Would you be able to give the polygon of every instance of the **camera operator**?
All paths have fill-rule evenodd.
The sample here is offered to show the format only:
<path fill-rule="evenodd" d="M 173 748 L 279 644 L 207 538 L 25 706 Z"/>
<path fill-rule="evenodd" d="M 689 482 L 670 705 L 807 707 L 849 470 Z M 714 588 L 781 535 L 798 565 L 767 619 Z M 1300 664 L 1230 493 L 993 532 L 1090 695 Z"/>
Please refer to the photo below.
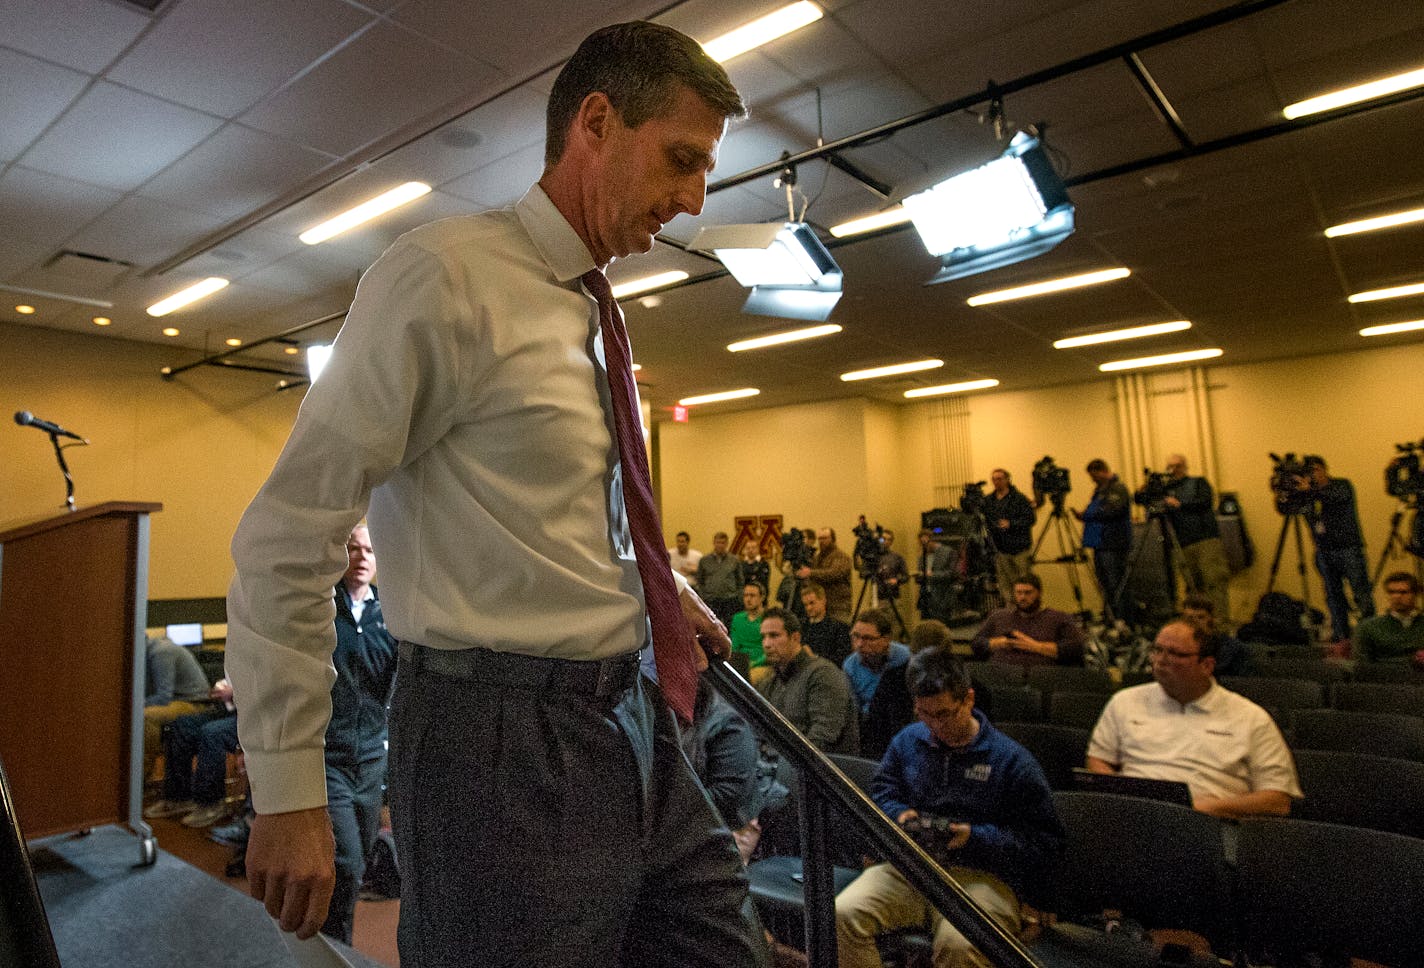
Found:
<path fill-rule="evenodd" d="M 1127 614 L 1130 597 L 1123 586 L 1132 537 L 1130 496 L 1126 487 L 1105 461 L 1099 458 L 1089 462 L 1085 470 L 1096 486 L 1089 503 L 1083 511 L 1072 509 L 1073 516 L 1084 524 L 1082 544 L 1093 551 L 1093 563 L 1105 606 L 1109 608 L 1114 618 L 1131 622 L 1133 617 Z"/>
<path fill-rule="evenodd" d="M 816 531 L 817 552 L 812 562 L 799 568 L 795 574 L 800 580 L 813 580 L 820 584 L 825 591 L 828 612 L 831 617 L 848 624 L 851 616 L 853 599 L 851 587 L 852 562 L 850 556 L 837 546 L 835 530 L 829 527 L 822 527 Z"/>
<path fill-rule="evenodd" d="M 1212 599 L 1218 624 L 1224 628 L 1230 626 L 1228 584 L 1230 574 L 1215 514 L 1213 490 L 1205 478 L 1187 475 L 1187 459 L 1181 454 L 1172 454 L 1167 457 L 1164 505 L 1167 520 L 1171 525 L 1181 549 L 1180 560 L 1175 564 L 1183 573 L 1188 588 Z M 1147 488 L 1137 491 L 1137 501 L 1145 503 Z"/>
<path fill-rule="evenodd" d="M 1309 504 L 1305 513 L 1315 541 L 1317 567 L 1322 579 L 1336 645 L 1350 642 L 1349 609 L 1344 590 L 1344 582 L 1349 581 L 1354 602 L 1362 620 L 1375 615 L 1372 587 L 1368 574 L 1354 489 L 1349 479 L 1329 477 L 1325 460 L 1320 455 L 1307 455 L 1302 459 L 1308 477 L 1297 477 L 1297 489 L 1308 494 Z"/>
<path fill-rule="evenodd" d="M 901 588 L 910 581 L 906 562 L 903 556 L 893 550 L 895 536 L 893 531 L 885 529 L 880 537 L 882 552 L 875 575 L 878 595 L 882 602 L 886 602 L 898 600 Z"/>
<path fill-rule="evenodd" d="M 1036 521 L 1036 512 L 1033 505 L 1025 495 L 1012 485 L 1009 471 L 997 467 L 991 474 L 992 491 L 984 500 L 983 513 L 988 525 L 989 535 L 996 552 L 995 562 L 998 583 L 1001 593 L 1007 595 L 1015 579 L 1029 572 L 1032 541 L 1032 528 Z"/>

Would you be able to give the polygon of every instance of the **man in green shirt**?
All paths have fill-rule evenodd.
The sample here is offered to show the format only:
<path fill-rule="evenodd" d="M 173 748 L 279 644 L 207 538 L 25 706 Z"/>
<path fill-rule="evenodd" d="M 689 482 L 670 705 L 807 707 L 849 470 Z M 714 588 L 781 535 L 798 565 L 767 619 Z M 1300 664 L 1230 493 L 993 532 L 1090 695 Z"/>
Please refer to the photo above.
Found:
<path fill-rule="evenodd" d="M 746 655 L 751 669 L 750 680 L 753 685 L 771 674 L 771 669 L 767 665 L 761 641 L 761 624 L 765 609 L 765 589 L 755 581 L 744 584 L 742 596 L 744 610 L 734 614 L 730 627 L 730 637 L 733 651 Z"/>
<path fill-rule="evenodd" d="M 1354 658 L 1360 661 L 1371 662 L 1413 663 L 1424 668 L 1424 619 L 1418 607 L 1418 598 L 1421 587 L 1419 580 L 1409 572 L 1399 571 L 1389 575 L 1383 583 L 1389 603 L 1386 612 L 1363 620 L 1356 626 L 1354 634 Z"/>

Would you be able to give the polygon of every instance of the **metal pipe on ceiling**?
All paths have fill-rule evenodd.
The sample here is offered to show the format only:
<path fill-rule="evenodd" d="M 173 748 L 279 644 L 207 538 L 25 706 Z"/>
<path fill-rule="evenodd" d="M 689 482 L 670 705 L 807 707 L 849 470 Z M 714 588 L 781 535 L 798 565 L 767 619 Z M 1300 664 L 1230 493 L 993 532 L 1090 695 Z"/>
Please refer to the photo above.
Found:
<path fill-rule="evenodd" d="M 248 352 L 259 346 L 289 338 L 299 333 L 340 319 L 347 315 L 347 310 L 342 310 L 297 325 L 275 334 L 262 338 L 240 347 L 209 355 L 190 363 L 175 367 L 164 367 L 159 371 L 163 379 L 170 380 L 182 373 L 197 367 L 208 365 L 221 365 L 236 369 L 252 369 L 262 372 L 268 372 L 286 376 L 301 377 L 302 374 L 276 369 L 223 362 L 236 355 Z"/>

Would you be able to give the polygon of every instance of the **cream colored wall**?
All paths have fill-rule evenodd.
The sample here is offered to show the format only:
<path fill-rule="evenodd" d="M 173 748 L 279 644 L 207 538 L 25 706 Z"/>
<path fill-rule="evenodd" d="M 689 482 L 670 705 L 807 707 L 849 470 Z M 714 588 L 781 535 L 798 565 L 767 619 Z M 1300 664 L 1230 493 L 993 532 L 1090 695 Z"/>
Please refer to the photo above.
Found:
<path fill-rule="evenodd" d="M 300 392 L 274 393 L 275 376 L 202 368 L 166 383 L 159 376 L 159 367 L 180 361 L 178 354 L 163 347 L 14 325 L 0 325 L 0 411 L 6 416 L 4 458 L 0 463 L 0 519 L 28 518 L 62 510 L 65 489 L 45 434 L 11 424 L 8 415 L 24 409 L 88 436 L 93 444 L 64 451 L 76 483 L 76 499 L 81 505 L 113 500 L 143 500 L 163 502 L 164 510 L 152 517 L 149 596 L 154 598 L 224 596 L 231 573 L 228 542 L 240 514 L 269 471 L 286 438 L 301 398 Z"/>

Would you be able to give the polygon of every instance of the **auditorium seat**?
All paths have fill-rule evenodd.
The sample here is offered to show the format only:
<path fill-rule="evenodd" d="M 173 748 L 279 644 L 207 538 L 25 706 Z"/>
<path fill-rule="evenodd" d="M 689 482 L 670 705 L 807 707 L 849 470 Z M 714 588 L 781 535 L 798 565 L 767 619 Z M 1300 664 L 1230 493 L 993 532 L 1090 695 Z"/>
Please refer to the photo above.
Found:
<path fill-rule="evenodd" d="M 1298 819 L 1375 829 L 1424 839 L 1424 764 L 1359 753 L 1297 749 L 1293 753 L 1304 797 L 1293 802 L 1291 815 Z"/>
<path fill-rule="evenodd" d="M 1048 723 L 1026 722 L 995 722 L 998 728 L 1027 749 L 1041 765 L 1052 790 L 1072 790 L 1074 785 L 1072 769 L 1084 766 L 1087 746 L 1090 736 L 1090 730 Z"/>
<path fill-rule="evenodd" d="M 1351 678 L 1356 682 L 1424 685 L 1424 671 L 1406 662 L 1368 662 L 1360 661 L 1355 664 Z"/>
<path fill-rule="evenodd" d="M 1228 690 L 1239 694 L 1259 705 L 1275 711 L 1274 715 L 1280 717 L 1279 724 L 1283 727 L 1287 726 L 1292 712 L 1299 709 L 1317 709 L 1326 706 L 1324 688 L 1317 680 L 1274 678 L 1252 676 L 1223 676 L 1216 681 Z"/>
<path fill-rule="evenodd" d="M 1044 717 L 1043 696 L 1038 690 L 1020 686 L 1015 688 L 999 688 L 990 690 L 986 696 L 976 687 L 976 708 L 980 708 L 991 721 L 997 723 L 1001 721 L 1030 722 L 1042 721 Z"/>
<path fill-rule="evenodd" d="M 1292 715 L 1292 747 L 1303 749 L 1336 750 L 1424 762 L 1424 721 L 1414 717 L 1394 714 L 1350 712 L 1326 709 L 1322 710 L 1298 710 Z"/>
<path fill-rule="evenodd" d="M 1424 718 L 1424 688 L 1414 685 L 1365 682 L 1337 683 L 1332 689 L 1332 706 L 1343 711 L 1401 714 Z"/>
<path fill-rule="evenodd" d="M 1049 697 L 1049 723 L 1091 731 L 1095 726 L 1111 696 L 1107 693 L 1097 692 L 1056 692 Z"/>
<path fill-rule="evenodd" d="M 1038 665 L 1029 668 L 1028 684 L 1047 695 L 1059 692 L 1085 693 L 1090 692 L 1111 693 L 1117 689 L 1117 685 L 1105 670 L 1080 667 L 1049 665 Z"/>
<path fill-rule="evenodd" d="M 1348 670 L 1343 665 L 1320 658 L 1287 658 L 1279 655 L 1271 658 L 1253 660 L 1248 666 L 1248 675 L 1282 679 L 1304 679 L 1327 685 L 1343 681 L 1347 678 Z"/>
<path fill-rule="evenodd" d="M 1424 947 L 1424 840 L 1372 830 L 1288 819 L 1243 820 L 1238 831 L 1237 855 L 1240 940 L 1248 955 L 1275 964 L 1317 963 L 1306 959 L 1323 958 L 1325 964 L 1343 964 L 1350 957 L 1393 966 L 1418 966 Z"/>

